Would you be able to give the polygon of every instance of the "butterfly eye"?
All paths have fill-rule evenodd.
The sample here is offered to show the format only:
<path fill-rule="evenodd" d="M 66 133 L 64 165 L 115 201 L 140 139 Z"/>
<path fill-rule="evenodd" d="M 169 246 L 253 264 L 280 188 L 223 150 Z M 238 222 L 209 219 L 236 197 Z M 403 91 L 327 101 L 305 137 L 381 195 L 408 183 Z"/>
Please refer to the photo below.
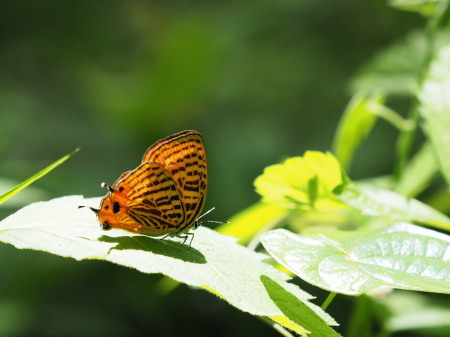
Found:
<path fill-rule="evenodd" d="M 113 202 L 112 205 L 112 209 L 113 213 L 118 213 L 120 210 L 120 204 L 117 202 Z"/>
<path fill-rule="evenodd" d="M 105 221 L 105 222 L 100 225 L 102 225 L 102 229 L 105 230 L 110 230 L 111 228 L 111 227 L 107 221 Z"/>

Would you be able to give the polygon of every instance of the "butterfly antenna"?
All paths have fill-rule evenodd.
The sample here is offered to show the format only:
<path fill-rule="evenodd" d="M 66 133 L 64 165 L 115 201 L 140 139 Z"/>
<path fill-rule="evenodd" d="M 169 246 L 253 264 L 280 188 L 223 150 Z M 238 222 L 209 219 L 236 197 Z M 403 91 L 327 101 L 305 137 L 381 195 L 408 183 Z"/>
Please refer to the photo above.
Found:
<path fill-rule="evenodd" d="M 114 191 L 114 189 L 109 185 L 103 182 L 101 184 L 102 189 L 103 188 L 107 188 L 109 192 L 113 193 Z"/>
<path fill-rule="evenodd" d="M 196 221 L 196 225 L 195 228 L 199 227 L 202 223 L 216 223 L 220 224 L 229 223 L 229 221 L 223 221 L 207 220 L 199 221 L 200 219 L 214 210 L 215 210 L 215 207 L 213 207 L 198 217 Z"/>
<path fill-rule="evenodd" d="M 215 207 L 213 207 L 201 215 L 197 218 L 197 221 L 206 215 L 215 210 Z"/>
<path fill-rule="evenodd" d="M 92 210 L 93 212 L 97 214 L 100 210 L 98 209 L 96 209 L 92 207 L 88 206 L 81 205 L 77 207 L 80 208 L 88 208 Z"/>
<path fill-rule="evenodd" d="M 107 188 L 110 193 L 114 192 L 114 189 L 109 185 L 103 182 L 101 184 L 102 189 L 103 188 Z M 101 209 L 96 209 L 92 207 L 88 206 L 80 205 L 82 206 L 78 206 L 78 208 L 85 208 L 85 207 L 90 209 L 95 213 L 97 214 L 100 210 Z"/>

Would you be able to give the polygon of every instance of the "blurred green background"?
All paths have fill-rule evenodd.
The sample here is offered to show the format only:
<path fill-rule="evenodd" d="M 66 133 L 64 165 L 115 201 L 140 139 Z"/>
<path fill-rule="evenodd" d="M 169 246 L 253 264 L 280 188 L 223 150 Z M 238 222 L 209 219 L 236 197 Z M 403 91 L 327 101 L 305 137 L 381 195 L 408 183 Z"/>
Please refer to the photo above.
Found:
<path fill-rule="evenodd" d="M 224 220 L 258 200 L 251 182 L 266 166 L 307 150 L 329 150 L 338 120 L 350 97 L 348 82 L 358 69 L 377 52 L 424 22 L 418 15 L 393 10 L 382 0 L 306 1 L 302 0 L 192 1 L 96 1 L 84 2 L 5 0 L 0 11 L 0 194 L 78 146 L 82 150 L 59 168 L 0 207 L 1 218 L 29 202 L 80 193 L 88 197 L 104 195 L 100 182 L 112 183 L 124 171 L 136 167 L 146 149 L 156 140 L 185 129 L 195 129 L 203 134 L 207 146 L 209 165 L 209 190 L 207 207 L 215 206 L 214 219 Z M 181 286 L 166 295 L 159 275 L 147 275 L 98 261 L 80 263 L 38 252 L 20 251 L 10 246 L 0 245 L 0 336 L 137 336 L 150 335 L 173 336 L 246 336 L 250 333 L 261 336 L 277 336 L 276 332 L 255 318 L 240 312 L 210 294 Z M 374 133 L 358 154 L 352 177 L 362 178 L 391 172 L 396 131 L 381 121 Z M 343 325 L 338 331 L 345 331 L 345 314 L 334 302 L 330 311 Z"/>

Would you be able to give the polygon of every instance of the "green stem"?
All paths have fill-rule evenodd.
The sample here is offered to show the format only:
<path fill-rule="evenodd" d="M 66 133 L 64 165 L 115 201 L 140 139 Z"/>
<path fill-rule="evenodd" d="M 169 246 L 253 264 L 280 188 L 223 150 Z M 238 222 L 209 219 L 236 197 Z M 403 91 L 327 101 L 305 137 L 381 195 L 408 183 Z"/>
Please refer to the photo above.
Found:
<path fill-rule="evenodd" d="M 355 298 L 355 304 L 353 307 L 352 313 L 349 317 L 349 321 L 347 330 L 346 337 L 364 337 L 369 335 L 370 327 L 370 323 L 368 315 L 368 307 L 367 298 L 364 296 L 360 296 L 357 298 Z"/>
<path fill-rule="evenodd" d="M 410 154 L 412 145 L 416 131 L 418 122 L 419 121 L 418 104 L 417 99 L 415 99 L 408 115 L 408 120 L 412 123 L 413 127 L 407 130 L 402 130 L 398 138 L 396 145 L 396 155 L 395 176 L 398 181 L 402 177 Z"/>
<path fill-rule="evenodd" d="M 323 304 L 322 303 L 321 309 L 325 311 L 329 305 L 335 297 L 338 294 L 335 292 L 331 292 L 326 299 Z"/>
<path fill-rule="evenodd" d="M 371 104 L 371 109 L 375 115 L 387 121 L 396 128 L 401 131 L 412 131 L 415 127 L 415 123 L 407 119 L 402 118 L 398 113 L 386 106 L 382 104 L 376 103 L 375 102 Z"/>

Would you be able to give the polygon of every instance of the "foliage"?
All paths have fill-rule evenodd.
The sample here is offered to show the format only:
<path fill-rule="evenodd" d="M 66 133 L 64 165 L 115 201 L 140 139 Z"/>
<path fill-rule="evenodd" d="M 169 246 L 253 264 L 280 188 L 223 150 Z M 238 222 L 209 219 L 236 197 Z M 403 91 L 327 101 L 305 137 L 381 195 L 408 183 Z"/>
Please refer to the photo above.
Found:
<path fill-rule="evenodd" d="M 316 321 L 324 332 L 321 336 L 338 336 L 331 329 L 327 328 L 327 324 L 334 324 L 333 320 L 319 308 L 310 303 L 311 296 L 298 288 L 286 282 L 289 277 L 263 261 L 267 257 L 236 244 L 234 239 L 205 228 L 199 228 L 191 246 L 168 240 L 155 239 L 139 235 L 132 235 L 123 231 L 113 231 L 103 234 L 98 228 L 95 217 L 88 210 L 80 211 L 77 205 L 95 205 L 99 203 L 98 199 L 85 199 L 81 197 L 72 196 L 55 199 L 50 201 L 31 204 L 1 222 L 0 240 L 20 248 L 42 250 L 55 254 L 80 260 L 89 259 L 100 259 L 136 269 L 145 273 L 161 273 L 183 283 L 208 290 L 243 311 L 259 316 L 265 316 L 301 334 L 307 333 L 305 327 L 309 327 L 307 316 L 318 315 L 320 319 Z M 278 303 L 281 299 L 273 300 L 271 291 L 273 287 L 293 298 L 293 303 L 303 302 L 303 312 L 297 312 L 302 319 L 294 321 L 284 315 Z M 289 304 L 284 303 L 284 310 L 295 311 L 299 308 L 289 308 Z"/>
<path fill-rule="evenodd" d="M 196 231 L 192 246 L 169 240 L 161 240 L 119 231 L 101 232 L 92 213 L 77 209 L 77 205 L 98 206 L 99 198 L 89 199 L 78 196 L 69 196 L 28 205 L 0 222 L 0 240 L 21 249 L 38 250 L 77 260 L 101 260 L 128 267 L 146 274 L 161 274 L 178 282 L 210 292 L 234 307 L 261 319 L 284 335 L 339 336 L 336 320 L 325 311 L 336 294 L 356 297 L 354 311 L 348 314 L 350 323 L 345 337 L 368 336 L 375 322 L 381 327 L 379 334 L 384 336 L 403 331 L 449 334 L 449 306 L 442 305 L 430 295 L 418 294 L 413 291 L 448 295 L 450 287 L 450 238 L 445 232 L 450 230 L 449 210 L 437 202 L 446 196 L 450 178 L 450 113 L 450 47 L 447 23 L 450 6 L 448 1 L 395 0 L 389 3 L 396 9 L 415 12 L 428 20 L 425 29 L 408 34 L 405 38 L 381 51 L 360 70 L 351 82 L 352 98 L 345 109 L 337 128 L 332 145 L 333 152 L 310 151 L 267 167 L 254 183 L 261 201 L 235 215 L 230 223 L 218 227 L 216 231 L 201 227 Z M 159 118 L 155 126 L 165 119 L 173 122 L 176 110 L 198 106 L 202 97 L 212 94 L 208 84 L 211 73 L 194 77 L 206 69 L 214 69 L 221 49 L 226 50 L 226 44 L 212 48 L 201 43 L 205 39 L 212 39 L 221 28 L 214 20 L 201 21 L 205 26 L 214 25 L 213 31 L 195 25 L 197 17 L 191 17 L 178 23 L 181 35 L 169 31 L 166 42 L 155 62 L 157 71 L 146 67 L 130 72 L 136 87 L 128 85 L 129 78 L 106 75 L 99 68 L 86 73 L 91 82 L 104 88 L 102 92 L 89 91 L 93 104 L 100 104 L 99 111 L 130 129 L 147 130 L 148 116 L 141 112 L 150 104 Z M 399 134 L 395 147 L 396 156 L 392 175 L 358 181 L 352 178 L 352 168 L 359 165 L 358 151 L 373 134 L 380 120 L 392 125 Z M 314 304 L 314 296 L 289 281 L 292 276 L 331 293 L 321 308 Z M 2 196 L 0 203 L 69 158 L 70 154 Z M 180 72 L 174 68 L 177 46 L 192 38 Z M 409 100 L 409 112 L 398 111 L 392 101 L 399 97 Z M 221 95 L 225 97 L 236 91 L 231 84 Z M 195 78 L 193 86 L 185 85 L 186 78 Z M 260 242 L 266 251 L 255 252 Z M 232 235 L 249 245 L 245 248 Z M 271 95 L 261 95 L 268 103 Z"/>

